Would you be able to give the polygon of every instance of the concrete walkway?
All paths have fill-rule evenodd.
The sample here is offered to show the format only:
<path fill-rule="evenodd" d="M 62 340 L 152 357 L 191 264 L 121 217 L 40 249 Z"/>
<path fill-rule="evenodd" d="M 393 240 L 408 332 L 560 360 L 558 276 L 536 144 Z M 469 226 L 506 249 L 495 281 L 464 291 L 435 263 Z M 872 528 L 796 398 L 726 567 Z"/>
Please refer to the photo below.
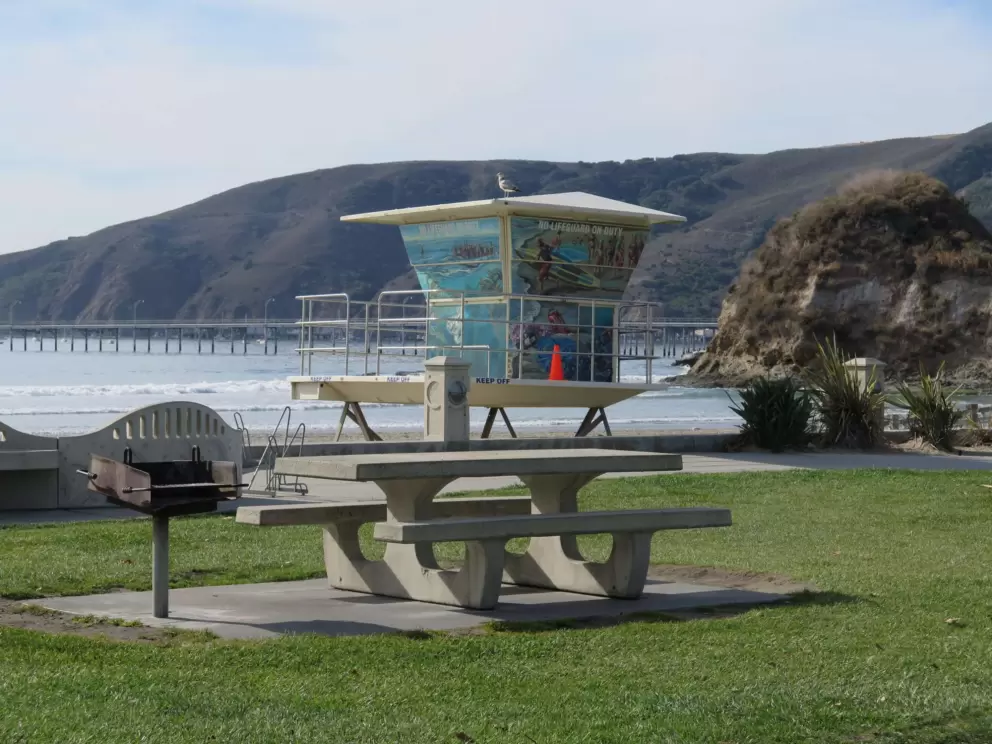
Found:
<path fill-rule="evenodd" d="M 906 453 L 805 453 L 801 454 L 735 453 L 687 454 L 683 454 L 683 473 L 726 473 L 787 470 L 796 468 L 829 469 L 887 468 L 921 470 L 992 470 L 992 456 L 964 456 Z M 287 496 L 274 499 L 253 496 L 221 504 L 221 511 L 232 511 L 241 506 L 302 501 L 340 501 L 382 499 L 382 494 L 374 484 L 305 479 L 310 491 L 306 497 Z M 90 509 L 19 511 L 0 513 L 0 525 L 84 521 L 98 519 L 131 518 L 142 516 L 134 512 L 116 507 L 103 507 Z M 486 490 L 523 485 L 515 478 L 458 479 L 443 490 L 447 493 L 463 491 Z M 620 472 L 603 476 L 607 478 L 628 477 Z M 671 475 L 671 473 L 643 473 L 638 475 Z"/>

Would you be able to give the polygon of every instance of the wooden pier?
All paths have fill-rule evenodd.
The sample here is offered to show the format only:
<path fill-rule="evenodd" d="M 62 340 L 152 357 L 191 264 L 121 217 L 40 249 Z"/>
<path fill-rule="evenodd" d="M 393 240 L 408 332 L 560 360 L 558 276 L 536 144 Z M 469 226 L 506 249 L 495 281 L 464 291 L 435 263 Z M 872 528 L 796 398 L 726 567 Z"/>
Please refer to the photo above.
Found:
<path fill-rule="evenodd" d="M 14 322 L 6 327 L 8 351 L 44 351 L 153 353 L 152 340 L 162 342 L 164 353 L 231 354 L 247 355 L 253 345 L 259 345 L 263 354 L 278 354 L 280 343 L 294 352 L 300 343 L 299 321 L 278 319 L 265 321 L 210 321 L 192 322 L 170 321 L 61 323 L 57 322 Z M 702 318 L 652 320 L 649 340 L 642 322 L 619 327 L 620 351 L 622 355 L 636 357 L 650 352 L 654 357 L 673 357 L 702 350 L 716 328 L 716 319 Z M 408 328 L 392 325 L 378 329 L 354 318 L 346 328 L 343 320 L 339 326 L 330 325 L 323 329 L 310 329 L 314 340 L 319 339 L 332 347 L 345 345 L 345 337 L 349 338 L 352 348 L 376 349 L 379 335 L 392 340 L 395 355 L 416 354 L 424 343 L 424 323 L 422 318 L 411 318 Z M 5 328 L 0 325 L 0 339 Z"/>

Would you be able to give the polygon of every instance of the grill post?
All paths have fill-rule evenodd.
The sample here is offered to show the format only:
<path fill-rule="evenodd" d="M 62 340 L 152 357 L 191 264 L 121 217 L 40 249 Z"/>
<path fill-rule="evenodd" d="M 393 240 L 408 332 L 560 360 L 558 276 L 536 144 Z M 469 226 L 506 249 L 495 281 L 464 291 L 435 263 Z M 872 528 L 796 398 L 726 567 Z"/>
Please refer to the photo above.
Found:
<path fill-rule="evenodd" d="M 167 618 L 169 614 L 169 517 L 164 514 L 156 514 L 152 516 L 153 538 L 153 575 L 152 579 L 153 591 L 153 616 L 157 618 Z"/>

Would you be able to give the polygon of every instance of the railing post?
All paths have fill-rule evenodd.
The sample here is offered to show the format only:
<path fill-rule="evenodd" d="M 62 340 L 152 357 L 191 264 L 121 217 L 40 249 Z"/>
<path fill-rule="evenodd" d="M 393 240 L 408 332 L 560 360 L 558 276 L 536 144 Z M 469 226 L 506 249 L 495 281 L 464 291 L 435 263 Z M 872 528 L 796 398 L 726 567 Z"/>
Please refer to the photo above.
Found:
<path fill-rule="evenodd" d="M 853 373 L 860 389 L 868 389 L 870 382 L 872 391 L 881 393 L 885 391 L 884 378 L 884 369 L 886 364 L 875 358 L 852 358 L 844 363 L 845 367 Z M 884 405 L 879 407 L 876 416 L 879 426 L 884 429 L 885 418 Z"/>
<path fill-rule="evenodd" d="M 653 383 L 653 359 L 654 355 L 653 332 L 653 306 L 648 303 L 646 311 L 647 323 L 646 321 L 647 333 L 647 337 L 645 340 L 646 372 L 646 381 L 649 385 Z"/>
<path fill-rule="evenodd" d="M 309 301 L 305 299 L 301 301 L 301 317 L 299 329 L 300 363 L 300 376 L 305 375 L 305 361 L 309 352 L 305 351 L 304 338 L 304 331 L 305 327 L 307 306 Z"/>

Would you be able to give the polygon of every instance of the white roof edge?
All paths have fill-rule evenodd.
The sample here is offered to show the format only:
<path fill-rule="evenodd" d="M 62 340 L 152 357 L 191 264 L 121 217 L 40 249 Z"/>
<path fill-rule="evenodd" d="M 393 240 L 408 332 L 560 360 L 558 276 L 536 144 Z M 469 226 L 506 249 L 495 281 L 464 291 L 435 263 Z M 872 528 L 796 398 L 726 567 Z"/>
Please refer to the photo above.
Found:
<path fill-rule="evenodd" d="M 686 217 L 580 192 L 492 199 L 423 206 L 341 216 L 342 221 L 392 225 L 415 224 L 438 220 L 468 219 L 489 216 L 500 216 L 508 214 L 527 214 L 554 217 L 566 217 L 570 215 L 651 224 L 686 222 Z"/>

